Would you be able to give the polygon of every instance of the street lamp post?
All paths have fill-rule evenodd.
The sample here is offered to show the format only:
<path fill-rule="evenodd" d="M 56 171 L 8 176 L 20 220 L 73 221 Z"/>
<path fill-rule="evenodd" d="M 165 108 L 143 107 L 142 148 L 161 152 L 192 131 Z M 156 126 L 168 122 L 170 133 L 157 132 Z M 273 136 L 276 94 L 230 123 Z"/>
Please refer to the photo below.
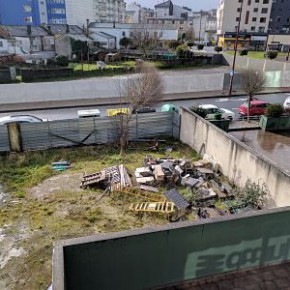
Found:
<path fill-rule="evenodd" d="M 239 14 L 238 26 L 236 28 L 236 36 L 234 48 L 234 57 L 232 66 L 232 70 L 230 76 L 230 81 L 229 94 L 227 95 L 231 96 L 232 95 L 233 85 L 235 71 L 235 67 L 237 51 L 238 42 L 240 31 L 241 19 L 242 15 L 243 3 L 244 0 L 241 0 L 241 4 Z"/>
<path fill-rule="evenodd" d="M 202 15 L 203 11 L 201 9 L 200 14 L 200 20 L 199 35 L 199 44 L 201 44 L 201 34 L 202 20 Z"/>

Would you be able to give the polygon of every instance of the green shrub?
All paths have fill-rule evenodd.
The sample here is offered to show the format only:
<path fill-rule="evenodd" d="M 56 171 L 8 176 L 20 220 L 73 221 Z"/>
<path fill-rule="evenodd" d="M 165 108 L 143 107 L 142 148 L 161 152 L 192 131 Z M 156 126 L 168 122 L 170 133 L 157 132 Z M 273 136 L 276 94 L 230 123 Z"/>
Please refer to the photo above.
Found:
<path fill-rule="evenodd" d="M 265 56 L 270 59 L 274 59 L 277 58 L 278 54 L 278 51 L 270 50 L 268 51 L 266 51 Z"/>
<path fill-rule="evenodd" d="M 243 56 L 248 55 L 248 50 L 246 49 L 241 49 L 243 50 L 239 51 L 240 56 Z"/>
<path fill-rule="evenodd" d="M 55 61 L 57 65 L 64 67 L 68 66 L 69 62 L 69 60 L 67 56 L 62 55 L 58 55 L 55 57 Z"/>
<path fill-rule="evenodd" d="M 216 121 L 217 120 L 221 120 L 222 118 L 222 114 L 220 113 L 215 113 L 214 117 Z"/>
<path fill-rule="evenodd" d="M 204 46 L 203 44 L 198 44 L 197 47 L 198 50 L 203 50 Z"/>
<path fill-rule="evenodd" d="M 266 116 L 273 117 L 279 117 L 283 114 L 284 110 L 283 106 L 280 104 L 271 104 L 270 106 L 269 104 L 266 110 Z"/>
<path fill-rule="evenodd" d="M 217 46 L 213 49 L 218 53 L 220 52 L 224 49 L 220 46 Z"/>
<path fill-rule="evenodd" d="M 197 106 L 193 106 L 189 108 L 190 110 L 198 115 L 203 118 L 205 118 L 207 114 L 207 113 L 204 109 Z"/>

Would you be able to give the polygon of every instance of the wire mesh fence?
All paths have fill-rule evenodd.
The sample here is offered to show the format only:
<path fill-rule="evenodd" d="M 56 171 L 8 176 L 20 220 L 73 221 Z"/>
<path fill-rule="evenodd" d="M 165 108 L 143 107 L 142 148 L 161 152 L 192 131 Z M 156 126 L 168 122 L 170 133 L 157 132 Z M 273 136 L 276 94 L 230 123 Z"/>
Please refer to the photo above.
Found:
<path fill-rule="evenodd" d="M 105 144 L 117 141 L 120 136 L 120 122 L 118 117 L 112 118 L 106 116 L 101 118 L 87 118 L 63 120 L 35 123 L 24 123 L 20 125 L 21 133 L 22 147 L 24 151 L 35 150 L 40 150 L 52 148 L 78 146 L 82 146 L 98 144 Z M 151 113 L 131 115 L 126 125 L 128 126 L 128 139 L 133 140 L 158 137 L 179 137 L 179 115 L 173 112 L 159 112 L 157 113 Z M 0 126 L 0 151 L 9 151 L 9 143 L 8 132 L 6 126 Z"/>

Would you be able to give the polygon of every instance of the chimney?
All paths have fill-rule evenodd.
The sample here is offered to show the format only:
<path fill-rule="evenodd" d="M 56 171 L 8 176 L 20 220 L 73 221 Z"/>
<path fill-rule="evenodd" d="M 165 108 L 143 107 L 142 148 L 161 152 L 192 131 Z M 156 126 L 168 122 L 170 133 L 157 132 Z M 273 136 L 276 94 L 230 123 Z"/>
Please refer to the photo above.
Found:
<path fill-rule="evenodd" d="M 31 25 L 27 25 L 27 33 L 30 37 L 32 33 Z"/>
<path fill-rule="evenodd" d="M 70 29 L 69 24 L 66 24 L 66 33 L 69 33 L 70 31 Z"/>

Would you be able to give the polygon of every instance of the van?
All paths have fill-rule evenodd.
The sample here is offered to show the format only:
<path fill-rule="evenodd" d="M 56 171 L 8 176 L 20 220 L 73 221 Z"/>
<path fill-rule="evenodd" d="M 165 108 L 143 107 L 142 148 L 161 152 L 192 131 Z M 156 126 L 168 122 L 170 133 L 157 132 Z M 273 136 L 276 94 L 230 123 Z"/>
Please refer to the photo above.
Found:
<path fill-rule="evenodd" d="M 77 113 L 79 118 L 98 117 L 102 116 L 101 115 L 101 114 L 99 109 L 86 109 L 84 110 L 78 110 Z"/>
<path fill-rule="evenodd" d="M 250 116 L 254 116 L 261 115 L 265 114 L 267 107 L 269 104 L 268 102 L 260 100 L 252 100 L 250 103 L 249 117 Z M 239 114 L 242 116 L 247 116 L 248 114 L 248 102 L 245 103 L 239 106 Z"/>

